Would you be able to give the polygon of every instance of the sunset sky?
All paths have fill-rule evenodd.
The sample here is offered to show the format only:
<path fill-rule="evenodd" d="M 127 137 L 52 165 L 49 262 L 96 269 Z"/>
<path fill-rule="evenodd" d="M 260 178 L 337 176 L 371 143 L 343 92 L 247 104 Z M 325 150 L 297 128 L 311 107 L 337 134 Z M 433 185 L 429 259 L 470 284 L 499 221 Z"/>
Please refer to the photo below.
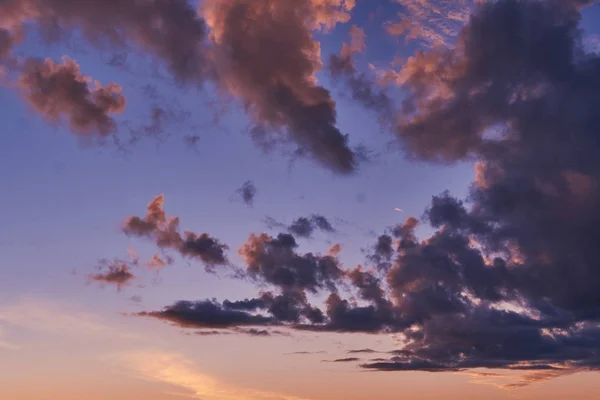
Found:
<path fill-rule="evenodd" d="M 235 400 L 600 399 L 600 207 L 600 4 L 587 0 L 0 0 L 0 120 L 0 267 L 0 400 L 177 400 Z"/>

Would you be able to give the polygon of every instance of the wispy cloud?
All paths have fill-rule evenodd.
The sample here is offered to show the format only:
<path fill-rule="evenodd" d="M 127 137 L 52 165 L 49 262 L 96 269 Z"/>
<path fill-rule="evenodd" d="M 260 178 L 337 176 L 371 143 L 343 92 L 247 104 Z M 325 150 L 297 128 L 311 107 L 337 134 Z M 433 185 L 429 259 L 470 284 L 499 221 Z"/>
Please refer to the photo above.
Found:
<path fill-rule="evenodd" d="M 8 350 L 16 350 L 20 349 L 20 346 L 17 345 L 3 340 L 4 333 L 1 327 L 0 328 L 0 351 L 1 349 Z"/>
<path fill-rule="evenodd" d="M 46 299 L 23 297 L 10 304 L 0 306 L 0 323 L 10 326 L 14 326 L 34 331 L 52 334 L 69 334 L 79 336 L 85 335 L 121 337 L 136 338 L 138 335 L 115 328 L 106 323 L 98 316 L 61 304 Z"/>
<path fill-rule="evenodd" d="M 118 358 L 128 370 L 134 372 L 144 379 L 174 385 L 186 391 L 192 392 L 189 396 L 184 393 L 176 393 L 179 395 L 195 399 L 212 400 L 308 400 L 292 396 L 237 387 L 226 383 L 205 374 L 198 370 L 194 363 L 178 354 L 151 350 L 134 352 L 119 355 Z"/>

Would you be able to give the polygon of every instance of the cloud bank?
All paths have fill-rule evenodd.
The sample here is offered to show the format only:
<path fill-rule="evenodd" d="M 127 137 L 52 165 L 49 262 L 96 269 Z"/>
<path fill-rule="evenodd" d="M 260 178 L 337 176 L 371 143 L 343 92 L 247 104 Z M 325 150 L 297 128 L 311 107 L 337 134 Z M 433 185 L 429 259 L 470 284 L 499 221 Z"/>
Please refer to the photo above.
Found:
<path fill-rule="evenodd" d="M 414 232 L 419 222 L 413 217 L 383 233 L 372 246 L 364 267 L 345 268 L 334 255 L 300 254 L 293 233 L 251 235 L 241 250 L 248 277 L 269 290 L 244 301 L 211 302 L 211 309 L 228 316 L 231 326 L 259 325 L 301 330 L 353 333 L 395 333 L 403 343 L 390 357 L 361 364 L 364 369 L 386 371 L 457 371 L 481 368 L 526 371 L 528 377 L 516 387 L 556 376 L 600 368 L 600 280 L 596 244 L 599 237 L 600 161 L 597 126 L 600 113 L 600 57 L 584 51 L 579 25 L 581 7 L 591 2 L 499 0 L 478 5 L 452 47 L 440 46 L 416 54 L 405 63 L 395 78 L 407 96 L 391 120 L 396 134 L 410 157 L 436 162 L 477 161 L 477 177 L 466 199 L 459 199 L 446 192 L 433 197 L 422 219 L 436 230 L 431 236 L 420 240 Z M 149 315 L 185 326 L 203 326 L 214 314 L 204 315 L 205 302 L 176 304 Z M 326 298 L 324 306 L 315 305 L 314 295 Z M 347 58 L 340 70 L 352 65 Z"/>
<path fill-rule="evenodd" d="M 69 60 L 61 68 L 49 60 L 43 62 L 31 60 L 23 64 L 12 52 L 33 29 L 50 42 L 64 41 L 73 34 L 82 36 L 87 44 L 102 50 L 135 51 L 156 61 L 183 87 L 201 88 L 207 83 L 216 87 L 222 96 L 237 98 L 254 124 L 250 132 L 258 145 L 264 149 L 291 148 L 295 155 L 307 157 L 335 173 L 348 174 L 355 171 L 359 161 L 355 150 L 349 145 L 349 136 L 338 130 L 336 104 L 328 90 L 318 84 L 315 74 L 321 69 L 320 44 L 313 38 L 314 32 L 331 30 L 337 23 L 346 23 L 355 4 L 353 0 L 209 0 L 201 2 L 197 9 L 186 0 L 136 0 L 124 2 L 119 0 L 91 0 L 83 2 L 67 2 L 60 0 L 5 0 L 0 3 L 0 63 L 22 70 L 21 86 L 26 90 L 28 100 L 44 117 L 52 118 L 67 114 L 70 128 L 77 134 L 92 132 L 101 136 L 115 131 L 115 123 L 107 114 L 123 112 L 125 101 L 118 84 L 88 89 L 75 63 Z M 47 89 L 50 76 L 52 89 Z"/>

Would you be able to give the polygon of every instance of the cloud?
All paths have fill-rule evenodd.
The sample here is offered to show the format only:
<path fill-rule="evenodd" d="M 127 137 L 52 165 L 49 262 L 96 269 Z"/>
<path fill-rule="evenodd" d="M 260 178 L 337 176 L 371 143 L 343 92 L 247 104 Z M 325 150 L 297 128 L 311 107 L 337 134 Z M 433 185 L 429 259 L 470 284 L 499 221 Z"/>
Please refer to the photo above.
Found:
<path fill-rule="evenodd" d="M 482 3 L 486 0 L 394 0 L 403 7 L 400 16 L 400 21 L 386 23 L 386 30 L 390 35 L 403 37 L 407 40 L 416 40 L 427 46 L 446 44 L 453 39 L 468 20 L 469 16 L 475 5 Z"/>
<path fill-rule="evenodd" d="M 597 350 L 600 345 L 600 280 L 597 249 L 600 193 L 600 159 L 597 128 L 600 111 L 600 60 L 597 54 L 586 53 L 582 43 L 579 8 L 589 2 L 499 0 L 480 5 L 458 35 L 455 47 L 439 46 L 417 53 L 405 63 L 396 78 L 405 94 L 399 113 L 394 115 L 395 132 L 412 158 L 446 163 L 477 159 L 476 177 L 464 201 L 446 192 L 433 196 L 420 221 L 412 217 L 382 233 L 368 250 L 366 267 L 343 268 L 335 253 L 324 255 L 300 252 L 296 237 L 311 229 L 277 235 L 252 234 L 239 251 L 247 267 L 244 274 L 265 291 L 250 299 L 177 303 L 161 311 L 140 314 L 165 319 L 182 326 L 234 328 L 274 326 L 306 331 L 383 334 L 394 333 L 401 345 L 386 358 L 363 363 L 362 368 L 381 371 L 461 372 L 475 369 L 508 370 L 521 374 L 518 382 L 504 385 L 513 388 L 575 372 L 600 370 Z M 151 235 L 167 221 L 161 207 L 149 207 L 148 216 L 131 224 L 140 234 Z M 434 232 L 422 240 L 414 233 L 420 222 L 428 224 Z M 354 76 L 352 58 L 339 67 Z M 308 296 L 326 298 L 324 305 L 314 306 Z"/>
<path fill-rule="evenodd" d="M 311 237 L 313 232 L 317 229 L 327 233 L 335 232 L 335 230 L 327 218 L 321 215 L 313 214 L 309 217 L 301 217 L 292 222 L 292 224 L 288 227 L 288 231 L 298 237 L 302 237 L 307 238 Z"/>
<path fill-rule="evenodd" d="M 167 256 L 163 258 L 158 254 L 160 253 L 155 253 L 152 257 L 150 261 L 145 265 L 150 269 L 156 270 L 157 272 L 163 269 L 167 266 L 173 264 L 174 262 L 173 258 L 167 255 Z"/>
<path fill-rule="evenodd" d="M 35 30 L 50 42 L 62 41 L 74 32 L 80 33 L 88 46 L 122 52 L 137 51 L 164 66 L 180 85 L 199 88 L 207 82 L 216 85 L 221 96 L 238 98 L 253 122 L 252 137 L 265 149 L 291 145 L 295 156 L 307 156 L 335 173 L 348 174 L 356 170 L 359 161 L 358 152 L 350 147 L 348 137 L 337 128 L 336 104 L 330 93 L 317 83 L 316 74 L 321 68 L 320 45 L 313 37 L 314 32 L 332 29 L 336 24 L 348 22 L 355 0 L 273 0 L 258 2 L 247 0 L 212 0 L 202 2 L 198 10 L 187 0 L 155 0 L 143 1 L 97 0 L 69 3 L 59 0 L 11 0 L 0 3 L 0 60 L 12 59 L 12 47 L 25 39 L 30 31 Z M 104 113 L 122 111 L 124 98 L 118 94 L 118 86 L 114 84 L 94 93 L 112 98 L 114 105 L 106 99 L 93 105 L 104 108 Z M 115 130 L 108 118 L 102 118 L 102 122 L 97 121 L 100 113 L 96 111 L 95 123 L 72 121 L 77 133 L 94 129 L 104 135 Z M 139 129 L 155 131 L 163 129 L 168 109 L 154 106 L 152 124 Z M 45 104 L 34 104 L 45 116 L 54 117 L 57 110 Z M 72 86 L 55 87 L 54 94 L 63 96 Z M 86 103 L 77 100 L 80 110 Z M 66 82 L 54 82 L 57 86 Z"/>
<path fill-rule="evenodd" d="M 136 313 L 135 315 L 160 319 L 183 327 L 204 328 L 218 328 L 222 329 L 243 326 L 259 326 L 270 325 L 275 322 L 272 318 L 256 315 L 243 311 L 231 310 L 226 308 L 214 301 L 205 300 L 196 302 L 184 301 L 180 301 L 159 311 L 153 312 L 144 312 Z"/>
<path fill-rule="evenodd" d="M 136 48 L 148 53 L 164 64 L 179 81 L 196 81 L 204 79 L 206 71 L 206 57 L 205 40 L 207 32 L 205 23 L 197 14 L 195 9 L 185 0 L 175 0 L 167 2 L 160 0 L 141 1 L 99 0 L 66 3 L 61 0 L 13 0 L 0 3 L 1 25 L 23 36 L 26 24 L 33 22 L 45 39 L 51 41 L 61 40 L 69 33 L 77 30 L 83 34 L 90 44 L 100 47 L 109 46 L 125 50 Z"/>
<path fill-rule="evenodd" d="M 192 394 L 193 398 L 207 400 L 305 400 L 300 398 L 276 393 L 264 392 L 248 388 L 242 388 L 233 386 L 200 372 L 191 361 L 180 355 L 176 354 L 157 351 L 140 351 L 121 354 L 117 358 L 124 367 L 138 374 L 143 378 L 153 381 L 162 382 L 174 385 Z"/>
<path fill-rule="evenodd" d="M 252 181 L 246 181 L 241 187 L 236 190 L 236 193 L 240 195 L 244 203 L 250 206 L 253 205 L 254 200 L 257 192 L 256 188 Z"/>
<path fill-rule="evenodd" d="M 27 329 L 33 331 L 59 335 L 63 336 L 84 337 L 91 336 L 104 338 L 109 337 L 133 339 L 139 340 L 139 336 L 119 328 L 111 326 L 97 316 L 65 304 L 55 302 L 49 299 L 42 298 L 22 297 L 0 307 L 0 321 L 8 326 L 13 326 Z"/>
<path fill-rule="evenodd" d="M 356 362 L 361 360 L 358 358 L 353 357 L 349 357 L 347 358 L 343 358 L 331 360 L 324 360 L 324 362 L 343 363 Z"/>
<path fill-rule="evenodd" d="M 179 231 L 179 217 L 171 217 L 167 218 L 163 208 L 164 200 L 164 195 L 158 195 L 148 204 L 145 218 L 133 216 L 126 219 L 123 229 L 128 235 L 151 238 L 159 248 L 173 249 L 179 252 L 182 256 L 200 260 L 206 265 L 207 270 L 212 271 L 215 266 L 224 265 L 228 265 L 228 261 L 225 253 L 229 247 L 206 233 L 197 234 L 192 232 L 186 232 L 182 235 Z"/>
<path fill-rule="evenodd" d="M 116 285 L 119 290 L 125 285 L 126 285 L 136 278 L 133 273 L 132 273 L 128 264 L 119 260 L 116 260 L 112 262 L 102 262 L 99 267 L 103 272 L 88 275 L 90 280 L 112 285 Z"/>
<path fill-rule="evenodd" d="M 251 234 L 246 242 L 240 248 L 239 253 L 246 263 L 248 275 L 253 278 L 286 290 L 305 290 L 315 293 L 320 289 L 325 288 L 334 289 L 337 281 L 341 279 L 343 274 L 339 262 L 334 256 L 313 254 L 313 253 L 300 254 L 296 252 L 297 244 L 294 236 L 287 234 L 280 234 L 276 237 L 272 237 L 264 233 L 259 235 Z"/>
<path fill-rule="evenodd" d="M 313 39 L 313 29 L 320 24 L 328 25 L 338 20 L 336 10 L 348 10 L 350 2 L 305 0 L 271 0 L 259 2 L 248 0 L 213 0 L 204 2 L 202 9 L 214 42 L 215 69 L 217 73 L 217 83 L 222 90 L 241 100 L 256 124 L 252 131 L 253 138 L 266 149 L 291 142 L 297 146 L 296 154 L 307 155 L 325 167 L 342 174 L 353 173 L 357 164 L 357 156 L 348 143 L 348 136 L 341 133 L 336 126 L 336 114 L 335 103 L 328 91 L 317 83 L 315 74 L 321 69 L 320 44 Z"/>
<path fill-rule="evenodd" d="M 68 58 L 64 57 L 61 65 L 49 59 L 43 61 L 31 58 L 25 61 L 18 83 L 22 93 L 30 105 L 44 117 L 53 122 L 59 122 L 63 118 L 67 120 L 70 128 L 77 134 L 83 137 L 90 137 L 94 135 L 101 137 L 114 133 L 116 129 L 116 123 L 110 115 L 122 113 L 125 107 L 125 98 L 121 92 L 121 86 L 111 83 L 104 87 L 96 80 L 90 88 L 91 79 L 81 74 L 78 63 Z"/>
<path fill-rule="evenodd" d="M 350 13 L 356 5 L 356 0 L 310 0 L 315 11 L 316 17 L 316 23 L 329 30 L 339 23 L 347 23 L 351 18 Z"/>

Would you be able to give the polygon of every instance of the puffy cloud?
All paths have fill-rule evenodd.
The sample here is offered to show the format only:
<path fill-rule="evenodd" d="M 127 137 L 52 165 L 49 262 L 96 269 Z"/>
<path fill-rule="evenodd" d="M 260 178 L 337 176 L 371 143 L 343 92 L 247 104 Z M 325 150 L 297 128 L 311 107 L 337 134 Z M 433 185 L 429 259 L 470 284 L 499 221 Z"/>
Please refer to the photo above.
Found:
<path fill-rule="evenodd" d="M 54 41 L 62 39 L 64 35 L 76 30 L 80 31 L 91 44 L 102 46 L 109 45 L 125 49 L 136 47 L 150 54 L 165 64 L 175 77 L 182 81 L 197 81 L 202 79 L 205 72 L 206 52 L 205 48 L 206 26 L 193 7 L 185 0 L 135 0 L 131 1 L 111 0 L 96 0 L 69 2 L 61 0 L 5 0 L 0 3 L 0 26 L 20 34 L 25 23 L 34 22 L 47 40 Z"/>
<path fill-rule="evenodd" d="M 331 21 L 333 6 L 344 4 L 339 1 L 320 1 L 300 0 L 271 0 L 267 1 L 235 0 L 210 0 L 203 3 L 203 11 L 215 42 L 214 53 L 218 85 L 225 91 L 240 99 L 256 123 L 256 127 L 251 131 L 258 142 L 268 147 L 291 141 L 298 147 L 298 154 L 306 154 L 331 170 L 341 173 L 349 173 L 355 170 L 357 157 L 348 144 L 348 137 L 337 130 L 335 103 L 328 91 L 317 84 L 315 73 L 321 68 L 320 45 L 313 38 L 313 26 L 326 20 Z"/>
<path fill-rule="evenodd" d="M 199 302 L 180 301 L 159 311 L 153 312 L 140 312 L 135 315 L 142 316 L 152 317 L 167 321 L 180 326 L 198 328 L 229 328 L 241 326 L 261 326 L 273 324 L 274 320 L 265 316 L 251 314 L 247 312 L 226 309 L 221 305 L 213 301 L 197 301 Z"/>
<path fill-rule="evenodd" d="M 347 353 L 350 354 L 369 354 L 378 353 L 378 352 L 372 349 L 366 348 L 364 349 L 360 349 L 348 350 Z"/>
<path fill-rule="evenodd" d="M 180 84 L 198 86 L 207 81 L 215 84 L 223 94 L 239 98 L 255 125 L 251 133 L 259 144 L 268 148 L 291 144 L 296 155 L 306 155 L 336 173 L 348 174 L 355 170 L 359 160 L 356 151 L 349 146 L 348 135 L 342 134 L 336 126 L 336 105 L 330 93 L 316 82 L 316 74 L 321 68 L 320 45 L 313 37 L 314 31 L 331 29 L 338 23 L 346 23 L 355 4 L 354 0 L 287 0 L 283 1 L 217 0 L 203 1 L 198 11 L 186 0 L 93 0 L 82 2 L 66 2 L 62 0 L 5 0 L 0 3 L 0 61 L 10 56 L 12 46 L 22 40 L 30 27 L 36 28 L 47 41 L 60 41 L 73 32 L 81 33 L 88 44 L 102 49 L 113 48 L 122 51 L 137 50 L 161 63 Z M 166 114 L 164 109 L 154 107 L 152 125 L 142 129 L 160 130 Z M 115 94 L 118 87 L 114 85 L 107 89 L 98 91 L 97 96 Z M 117 109 L 105 100 L 102 104 L 113 112 Z M 104 134 L 112 128 L 104 123 L 100 132 Z M 49 110 L 39 110 L 48 115 Z M 59 89 L 66 92 L 70 87 Z"/>
<path fill-rule="evenodd" d="M 18 83 L 23 95 L 31 106 L 46 118 L 54 122 L 58 122 L 64 118 L 68 121 L 70 128 L 80 136 L 105 136 L 115 132 L 116 124 L 110 115 L 123 112 L 125 107 L 125 98 L 121 92 L 121 87 L 113 82 L 104 87 L 96 80 L 91 88 L 92 79 L 83 75 L 80 71 L 79 66 L 75 61 L 65 57 L 60 65 L 49 59 L 43 60 L 29 59 L 24 63 Z"/>
<path fill-rule="evenodd" d="M 164 200 L 164 195 L 157 196 L 148 204 L 146 216 L 142 218 L 135 216 L 127 218 L 123 228 L 124 232 L 130 235 L 150 238 L 161 248 L 174 249 L 183 256 L 202 261 L 206 266 L 207 270 L 211 271 L 216 266 L 229 264 L 226 255 L 228 246 L 206 233 L 197 234 L 192 232 L 186 232 L 182 235 L 179 231 L 179 217 L 171 217 L 167 218 L 163 208 Z"/>
<path fill-rule="evenodd" d="M 292 222 L 292 223 L 288 228 L 289 232 L 299 237 L 309 238 L 316 229 L 326 232 L 334 232 L 335 230 L 326 217 L 316 214 L 312 214 L 309 218 L 305 217 L 301 217 Z"/>
<path fill-rule="evenodd" d="M 286 290 L 305 290 L 315 293 L 319 290 L 325 288 L 335 291 L 336 283 L 342 278 L 343 274 L 339 261 L 334 256 L 309 253 L 301 254 L 296 252 L 297 244 L 294 236 L 287 234 L 279 234 L 276 238 L 263 233 L 259 235 L 252 234 L 240 249 L 239 253 L 243 258 L 247 266 L 247 272 L 252 277 Z"/>
<path fill-rule="evenodd" d="M 350 19 L 350 13 L 356 4 L 356 0 L 311 0 L 311 2 L 316 14 L 315 21 L 317 24 L 322 26 L 327 29 L 331 29 L 338 23 L 347 23 Z"/>
<path fill-rule="evenodd" d="M 323 360 L 326 362 L 341 363 L 356 362 L 361 360 L 359 358 L 351 357 L 346 357 L 348 358 L 343 358 L 331 360 Z"/>

